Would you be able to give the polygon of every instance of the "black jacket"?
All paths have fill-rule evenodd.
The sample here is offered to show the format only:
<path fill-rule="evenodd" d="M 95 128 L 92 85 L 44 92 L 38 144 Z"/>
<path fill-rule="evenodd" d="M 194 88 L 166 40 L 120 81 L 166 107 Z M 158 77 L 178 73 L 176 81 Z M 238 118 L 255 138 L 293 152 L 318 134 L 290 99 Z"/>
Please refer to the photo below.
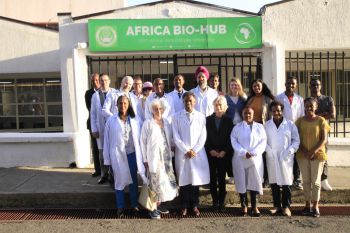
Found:
<path fill-rule="evenodd" d="M 233 149 L 232 150 L 230 135 L 233 128 L 233 123 L 231 119 L 227 116 L 223 115 L 221 119 L 219 129 L 216 128 L 215 121 L 215 113 L 206 118 L 207 140 L 206 138 L 205 148 L 207 155 L 209 155 L 209 151 L 214 150 L 219 151 L 223 151 L 223 149 L 226 153 L 225 157 L 229 157 L 228 156 L 232 157 Z"/>
<path fill-rule="evenodd" d="M 90 89 L 85 92 L 85 103 L 87 108 L 89 112 L 89 116 L 87 120 L 87 129 L 91 130 L 90 119 L 91 102 L 92 96 L 95 92 L 95 89 L 93 88 Z"/>

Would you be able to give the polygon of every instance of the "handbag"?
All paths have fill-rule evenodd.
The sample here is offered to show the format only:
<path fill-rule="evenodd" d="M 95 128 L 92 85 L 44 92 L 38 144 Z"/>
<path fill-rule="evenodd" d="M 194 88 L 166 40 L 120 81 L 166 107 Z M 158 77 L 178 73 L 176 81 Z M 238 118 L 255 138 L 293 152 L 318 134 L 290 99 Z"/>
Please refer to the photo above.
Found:
<path fill-rule="evenodd" d="M 144 184 L 141 189 L 141 191 L 138 200 L 139 204 L 149 211 L 153 211 L 157 208 L 157 204 L 156 193 L 150 189 L 148 185 Z"/>

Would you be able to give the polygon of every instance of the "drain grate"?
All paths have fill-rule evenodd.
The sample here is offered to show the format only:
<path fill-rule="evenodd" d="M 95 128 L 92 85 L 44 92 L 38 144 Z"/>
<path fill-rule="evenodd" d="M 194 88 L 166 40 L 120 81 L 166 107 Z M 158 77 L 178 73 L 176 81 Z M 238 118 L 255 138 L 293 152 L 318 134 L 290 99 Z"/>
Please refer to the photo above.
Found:
<path fill-rule="evenodd" d="M 25 209 L 23 210 L 0 210 L 0 221 L 14 221 L 37 220 L 47 220 L 92 219 L 117 219 L 117 209 Z M 190 214 L 184 217 L 179 215 L 176 209 L 171 210 L 170 214 L 162 215 L 162 218 L 167 219 L 190 218 L 209 218 L 232 217 L 240 217 L 240 208 L 236 207 L 228 207 L 224 213 L 219 213 L 214 211 L 210 208 L 202 208 L 200 217 L 196 217 Z M 350 206 L 321 206 L 320 211 L 322 216 L 350 216 Z M 122 219 L 148 219 L 149 217 L 147 211 L 142 210 L 137 214 L 130 210 L 126 210 Z M 291 209 L 294 216 L 301 216 L 302 207 L 292 207 Z M 260 207 L 260 209 L 262 216 L 270 216 L 269 211 L 270 207 Z"/>

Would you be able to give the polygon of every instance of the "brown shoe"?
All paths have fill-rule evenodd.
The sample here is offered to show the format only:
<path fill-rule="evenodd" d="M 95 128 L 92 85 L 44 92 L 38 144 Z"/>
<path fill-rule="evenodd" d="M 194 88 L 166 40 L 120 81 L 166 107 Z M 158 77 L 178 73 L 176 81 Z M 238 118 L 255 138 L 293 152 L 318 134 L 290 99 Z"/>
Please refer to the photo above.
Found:
<path fill-rule="evenodd" d="M 181 215 L 184 216 L 188 215 L 187 214 L 187 208 L 183 208 L 181 211 Z"/>
<path fill-rule="evenodd" d="M 282 214 L 285 216 L 291 217 L 291 215 L 292 215 L 290 210 L 287 206 L 287 208 L 283 208 L 283 210 Z"/>
<path fill-rule="evenodd" d="M 193 208 L 193 213 L 195 216 L 199 216 L 200 214 L 200 212 L 198 208 L 196 207 Z"/>

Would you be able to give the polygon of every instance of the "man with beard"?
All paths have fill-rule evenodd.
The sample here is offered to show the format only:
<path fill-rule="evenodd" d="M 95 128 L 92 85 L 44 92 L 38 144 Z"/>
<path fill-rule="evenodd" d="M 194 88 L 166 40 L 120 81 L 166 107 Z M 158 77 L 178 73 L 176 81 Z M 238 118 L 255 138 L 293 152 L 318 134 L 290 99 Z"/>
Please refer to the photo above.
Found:
<path fill-rule="evenodd" d="M 207 85 L 207 81 L 209 78 L 209 71 L 203 66 L 199 66 L 196 71 L 195 73 L 195 77 L 197 81 L 198 86 L 190 91 L 196 96 L 196 102 L 195 109 L 200 112 L 204 114 L 206 117 L 210 115 L 214 112 L 213 102 L 218 95 L 218 92 Z"/>

